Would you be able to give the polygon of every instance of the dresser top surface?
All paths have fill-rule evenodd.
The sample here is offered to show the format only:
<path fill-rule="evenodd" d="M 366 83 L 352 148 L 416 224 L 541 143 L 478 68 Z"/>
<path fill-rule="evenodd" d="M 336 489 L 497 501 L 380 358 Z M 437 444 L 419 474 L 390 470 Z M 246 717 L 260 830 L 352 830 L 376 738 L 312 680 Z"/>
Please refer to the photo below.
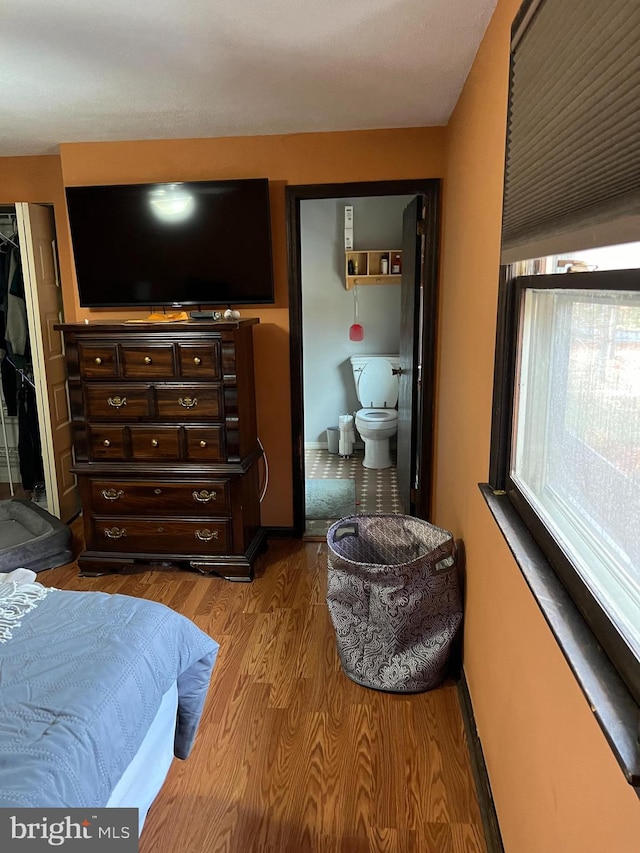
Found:
<path fill-rule="evenodd" d="M 169 322 L 127 321 L 105 320 L 92 320 L 87 323 L 61 323 L 54 326 L 56 330 L 79 333 L 92 331 L 125 333 L 130 332 L 156 332 L 160 331 L 173 332 L 211 332 L 232 331 L 243 327 L 255 325 L 260 322 L 259 318 L 244 318 L 237 320 L 223 321 L 205 320 L 189 320 Z"/>

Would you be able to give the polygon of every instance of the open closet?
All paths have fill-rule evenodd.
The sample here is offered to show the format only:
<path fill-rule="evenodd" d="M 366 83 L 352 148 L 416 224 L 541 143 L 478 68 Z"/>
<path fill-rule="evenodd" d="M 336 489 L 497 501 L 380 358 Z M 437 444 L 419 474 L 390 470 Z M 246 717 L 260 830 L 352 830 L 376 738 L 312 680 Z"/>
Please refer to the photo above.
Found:
<path fill-rule="evenodd" d="M 14 498 L 33 500 L 42 508 L 66 521 L 78 512 L 76 479 L 70 471 L 72 463 L 70 428 L 65 381 L 64 354 L 61 334 L 52 327 L 62 319 L 62 304 L 58 272 L 53 212 L 51 206 L 22 203 L 0 206 L 0 499 Z"/>
<path fill-rule="evenodd" d="M 46 493 L 39 430 L 31 347 L 27 317 L 23 273 L 15 208 L 0 208 L 0 420 L 2 443 L 0 458 L 0 498 L 14 497 L 32 499 L 46 507 Z"/>

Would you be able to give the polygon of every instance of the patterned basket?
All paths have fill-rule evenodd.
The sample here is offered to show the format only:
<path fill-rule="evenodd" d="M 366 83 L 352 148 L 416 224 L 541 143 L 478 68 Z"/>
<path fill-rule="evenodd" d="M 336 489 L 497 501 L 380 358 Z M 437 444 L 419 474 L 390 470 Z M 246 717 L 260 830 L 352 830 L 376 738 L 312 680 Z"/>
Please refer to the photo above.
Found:
<path fill-rule="evenodd" d="M 335 630 L 338 651 L 345 674 L 360 685 L 386 691 L 410 693 L 426 691 L 437 686 L 446 675 L 452 643 L 462 622 L 462 601 L 452 533 L 416 518 L 397 514 L 365 514 L 343 518 L 332 526 L 326 535 L 329 549 L 327 603 Z"/>

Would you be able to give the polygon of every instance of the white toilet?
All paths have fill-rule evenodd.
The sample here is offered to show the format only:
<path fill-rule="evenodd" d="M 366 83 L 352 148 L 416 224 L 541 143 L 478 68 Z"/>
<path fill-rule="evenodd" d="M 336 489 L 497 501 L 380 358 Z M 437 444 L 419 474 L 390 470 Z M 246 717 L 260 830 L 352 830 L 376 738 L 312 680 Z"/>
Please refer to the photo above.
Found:
<path fill-rule="evenodd" d="M 390 454 L 389 439 L 397 433 L 398 423 L 398 413 L 395 407 L 398 399 L 398 375 L 392 371 L 399 369 L 400 364 L 398 355 L 373 355 L 369 356 L 354 356 L 350 359 L 358 398 L 363 408 L 356 413 L 355 425 L 365 445 L 364 467 L 374 469 L 389 468 L 392 464 Z"/>

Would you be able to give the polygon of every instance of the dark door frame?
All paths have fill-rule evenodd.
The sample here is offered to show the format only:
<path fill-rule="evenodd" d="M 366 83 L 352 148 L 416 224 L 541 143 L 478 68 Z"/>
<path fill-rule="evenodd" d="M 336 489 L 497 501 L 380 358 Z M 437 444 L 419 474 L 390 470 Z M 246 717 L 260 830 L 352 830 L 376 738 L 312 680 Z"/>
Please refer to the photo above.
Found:
<path fill-rule="evenodd" d="M 409 195 L 423 195 L 425 204 L 423 255 L 424 261 L 422 311 L 415 319 L 414 334 L 418 333 L 422 316 L 422 381 L 421 412 L 414 412 L 414 417 L 423 424 L 420 457 L 416 461 L 420 487 L 414 513 L 425 520 L 430 518 L 433 464 L 434 405 L 440 230 L 440 179 L 416 179 L 408 180 L 286 186 L 286 213 L 289 295 L 292 456 L 293 512 L 293 535 L 299 537 L 304 532 L 304 429 L 302 291 L 300 213 L 300 202 L 304 200 L 376 196 Z"/>

